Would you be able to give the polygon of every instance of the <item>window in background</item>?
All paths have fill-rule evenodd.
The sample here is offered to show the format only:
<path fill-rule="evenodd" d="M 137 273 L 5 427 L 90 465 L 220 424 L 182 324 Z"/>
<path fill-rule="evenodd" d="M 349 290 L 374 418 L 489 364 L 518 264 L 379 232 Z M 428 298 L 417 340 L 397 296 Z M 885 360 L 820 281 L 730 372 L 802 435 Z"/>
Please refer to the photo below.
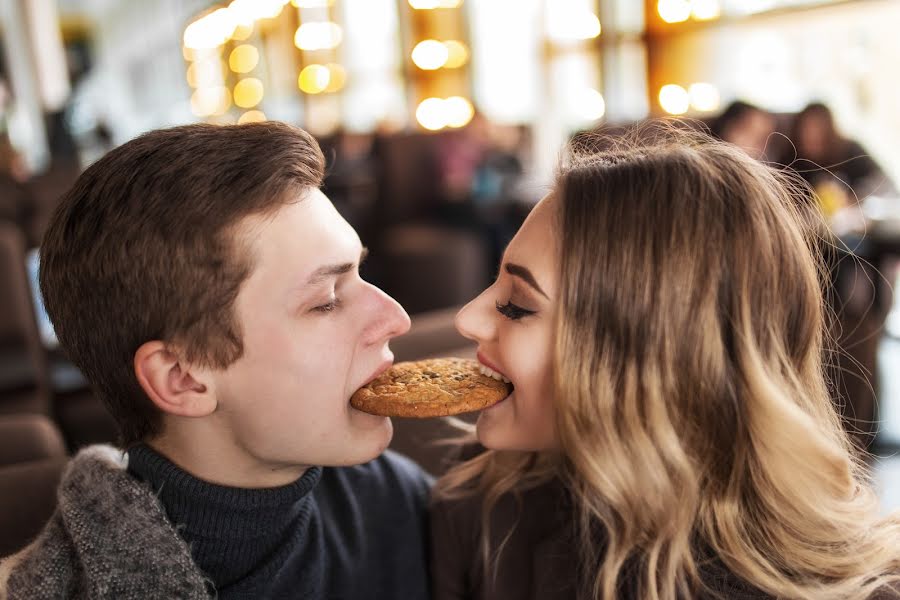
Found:
<path fill-rule="evenodd" d="M 395 126 L 402 126 L 408 121 L 400 56 L 399 30 L 396 0 L 343 0 L 340 13 L 345 32 L 345 42 L 342 48 L 342 61 L 346 66 L 347 82 L 343 97 L 344 126 L 349 130 L 361 132 L 375 130 L 380 123 L 389 123 Z"/>
<path fill-rule="evenodd" d="M 541 0 L 472 0 L 468 2 L 473 54 L 473 84 L 476 103 L 489 120 L 498 122 L 513 123 L 526 123 L 535 120 L 538 114 L 542 64 L 540 19 L 541 13 Z"/>

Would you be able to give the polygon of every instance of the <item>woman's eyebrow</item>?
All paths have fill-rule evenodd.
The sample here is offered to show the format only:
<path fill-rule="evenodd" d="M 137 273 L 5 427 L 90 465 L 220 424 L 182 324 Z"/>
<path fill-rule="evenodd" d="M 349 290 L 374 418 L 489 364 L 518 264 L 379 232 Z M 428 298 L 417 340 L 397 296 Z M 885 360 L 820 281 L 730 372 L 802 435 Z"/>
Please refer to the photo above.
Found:
<path fill-rule="evenodd" d="M 511 263 L 507 263 L 503 266 L 506 272 L 521 279 L 547 299 L 550 299 L 537 282 L 534 276 L 529 269 L 521 265 Z"/>

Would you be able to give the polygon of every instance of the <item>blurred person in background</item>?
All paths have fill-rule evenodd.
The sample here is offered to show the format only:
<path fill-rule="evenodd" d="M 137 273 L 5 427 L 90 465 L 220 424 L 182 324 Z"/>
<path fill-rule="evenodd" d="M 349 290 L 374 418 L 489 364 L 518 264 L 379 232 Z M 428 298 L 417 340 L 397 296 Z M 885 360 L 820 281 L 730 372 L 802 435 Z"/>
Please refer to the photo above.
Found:
<path fill-rule="evenodd" d="M 874 438 L 877 415 L 876 402 L 876 371 L 878 342 L 883 332 L 883 324 L 892 302 L 889 286 L 883 284 L 877 257 L 869 256 L 865 240 L 848 237 L 849 248 L 840 243 L 834 248 L 825 248 L 831 279 L 829 300 L 837 318 L 834 333 L 840 350 L 836 355 L 831 375 L 835 385 L 836 400 L 859 446 L 868 447 Z M 832 113 L 826 105 L 816 102 L 808 105 L 794 118 L 792 139 L 796 149 L 796 158 L 790 165 L 809 185 L 823 215 L 830 220 L 838 216 L 859 211 L 859 204 L 870 195 L 892 195 L 896 193 L 893 184 L 878 164 L 858 142 L 843 136 L 838 132 Z M 881 294 L 880 301 L 876 302 L 878 290 Z"/>
<path fill-rule="evenodd" d="M 792 166 L 816 191 L 825 212 L 829 216 L 841 207 L 858 203 L 870 194 L 890 195 L 895 187 L 878 164 L 857 141 L 844 137 L 838 132 L 830 109 L 822 103 L 810 103 L 795 118 L 791 137 L 796 149 L 796 159 Z"/>
<path fill-rule="evenodd" d="M 772 135 L 776 130 L 776 122 L 774 116 L 768 112 L 754 105 L 741 101 L 735 101 L 728 105 L 721 115 L 716 118 L 711 127 L 711 133 L 716 137 L 724 141 L 734 144 L 742 149 L 752 157 L 761 160 L 771 160 L 777 157 L 769 146 L 772 140 Z"/>
<path fill-rule="evenodd" d="M 14 223 L 22 232 L 29 247 L 36 246 L 38 241 L 32 234 L 32 225 L 35 209 L 33 196 L 27 185 L 29 175 L 27 166 L 23 158 L 16 150 L 7 136 L 3 134 L 0 138 L 0 219 Z"/>
<path fill-rule="evenodd" d="M 524 174 L 524 155 L 530 138 L 527 128 L 492 123 L 482 113 L 476 112 L 471 122 L 460 131 L 444 134 L 437 143 L 437 162 L 440 181 L 440 200 L 434 215 L 440 224 L 472 231 L 486 242 L 489 264 L 497 264 L 504 248 L 521 222 L 515 209 L 518 199 L 518 186 Z"/>
<path fill-rule="evenodd" d="M 497 281 L 456 316 L 459 331 L 476 342 L 484 370 L 512 381 L 513 394 L 480 414 L 475 430 L 480 445 L 436 483 L 432 512 L 432 572 L 435 599 L 659 599 L 709 598 L 838 600 L 900 597 L 892 588 L 900 578 L 900 516 L 880 517 L 878 503 L 831 402 L 823 373 L 824 315 L 812 237 L 802 224 L 816 212 L 807 198 L 795 198 L 782 173 L 703 135 L 663 130 L 627 147 L 618 142 L 610 152 L 573 156 L 561 170 L 554 191 L 538 204 L 507 248 Z"/>

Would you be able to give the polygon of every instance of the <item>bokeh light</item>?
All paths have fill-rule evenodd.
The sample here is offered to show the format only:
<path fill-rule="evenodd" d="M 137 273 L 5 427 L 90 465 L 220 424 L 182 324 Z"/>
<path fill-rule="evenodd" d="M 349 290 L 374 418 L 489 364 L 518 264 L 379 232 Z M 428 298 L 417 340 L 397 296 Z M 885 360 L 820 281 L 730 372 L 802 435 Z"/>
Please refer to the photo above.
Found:
<path fill-rule="evenodd" d="M 323 92 L 329 85 L 331 78 L 331 72 L 327 66 L 319 64 L 311 64 L 302 69 L 298 78 L 298 87 L 304 92 L 310 94 L 317 94 Z"/>
<path fill-rule="evenodd" d="M 606 105 L 605 100 L 602 95 L 598 90 L 591 88 L 587 88 L 579 95 L 577 104 L 579 116 L 588 121 L 601 119 L 604 115 L 606 110 Z"/>
<path fill-rule="evenodd" d="M 312 22 L 301 24 L 297 30 L 294 37 L 294 43 L 296 47 L 302 50 L 311 51 L 336 48 L 341 42 L 343 37 L 343 32 L 341 28 L 338 24 L 331 22 Z"/>
<path fill-rule="evenodd" d="M 442 108 L 444 115 L 444 119 L 447 126 L 455 128 L 463 127 L 470 122 L 474 115 L 474 108 L 471 102 L 466 98 L 459 96 L 453 96 L 444 100 Z"/>
<path fill-rule="evenodd" d="M 706 112 L 710 112 L 718 110 L 720 106 L 720 95 L 717 88 L 710 83 L 698 82 L 690 85 L 688 91 L 691 106 L 699 111 Z"/>
<path fill-rule="evenodd" d="M 434 131 L 439 130 L 447 126 L 447 121 L 444 106 L 444 100 L 440 98 L 432 97 L 422 101 L 417 108 L 416 113 L 416 120 L 426 129 Z"/>
<path fill-rule="evenodd" d="M 249 110 L 241 115 L 238 120 L 238 124 L 252 123 L 257 122 L 261 122 L 267 120 L 266 115 L 262 111 L 256 110 Z"/>
<path fill-rule="evenodd" d="M 329 80 L 324 90 L 326 92 L 336 92 L 342 89 L 345 85 L 347 76 L 346 71 L 342 65 L 335 63 L 329 63 L 327 66 L 329 76 Z"/>
<path fill-rule="evenodd" d="M 234 88 L 234 103 L 241 108 L 252 108 L 261 102 L 264 94 L 264 90 L 262 82 L 256 78 L 246 78 L 237 82 Z"/>
<path fill-rule="evenodd" d="M 236 73 L 247 73 L 253 70 L 257 65 L 259 61 L 259 52 L 256 47 L 248 44 L 242 44 L 233 49 L 229 57 L 229 65 L 232 71 Z"/>
<path fill-rule="evenodd" d="M 444 66 L 447 68 L 458 68 L 466 64 L 469 59 L 469 51 L 467 46 L 463 42 L 456 40 L 448 40 L 443 42 L 448 51 L 448 58 Z"/>
<path fill-rule="evenodd" d="M 693 17 L 698 20 L 710 20 L 718 18 L 721 12 L 719 0 L 692 0 L 691 4 Z"/>
<path fill-rule="evenodd" d="M 426 70 L 433 70 L 438 69 L 445 65 L 448 61 L 450 54 L 448 47 L 442 42 L 431 39 L 420 41 L 413 49 L 411 55 L 412 60 L 415 65 L 421 69 Z"/>
<path fill-rule="evenodd" d="M 223 86 L 215 86 L 213 87 L 205 87 L 195 90 L 191 97 L 191 109 L 194 115 L 201 117 L 206 117 L 214 115 L 221 115 L 228 111 L 231 105 L 231 95 L 228 89 Z"/>
<path fill-rule="evenodd" d="M 690 98 L 688 92 L 681 86 L 673 84 L 667 84 L 660 89 L 659 96 L 659 102 L 661 107 L 668 113 L 674 115 L 678 115 L 686 113 L 690 105 Z"/>
<path fill-rule="evenodd" d="M 663 20 L 668 23 L 676 23 L 685 21 L 690 17 L 692 10 L 691 3 L 687 0 L 659 0 L 657 7 L 658 13 Z"/>

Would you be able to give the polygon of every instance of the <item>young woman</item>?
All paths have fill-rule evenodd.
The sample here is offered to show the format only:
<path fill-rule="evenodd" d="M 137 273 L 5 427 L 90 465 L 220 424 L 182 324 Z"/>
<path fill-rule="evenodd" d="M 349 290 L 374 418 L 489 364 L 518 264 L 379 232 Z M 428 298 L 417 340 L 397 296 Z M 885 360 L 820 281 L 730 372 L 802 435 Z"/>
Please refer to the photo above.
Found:
<path fill-rule="evenodd" d="M 461 311 L 456 322 L 461 332 L 478 343 L 478 358 L 485 368 L 512 381 L 513 395 L 479 415 L 476 437 L 487 450 L 454 467 L 437 483 L 432 514 L 433 540 L 432 566 L 436 599 L 598 598 L 602 599 L 795 598 L 826 600 L 894 597 L 900 564 L 900 518 L 879 518 L 877 502 L 830 401 L 823 373 L 825 317 L 812 229 L 805 226 L 815 210 L 788 180 L 731 146 L 701 136 L 664 129 L 641 133 L 653 139 L 598 153 L 577 153 L 562 170 L 554 190 L 535 208 L 506 251 L 496 282 Z"/>

